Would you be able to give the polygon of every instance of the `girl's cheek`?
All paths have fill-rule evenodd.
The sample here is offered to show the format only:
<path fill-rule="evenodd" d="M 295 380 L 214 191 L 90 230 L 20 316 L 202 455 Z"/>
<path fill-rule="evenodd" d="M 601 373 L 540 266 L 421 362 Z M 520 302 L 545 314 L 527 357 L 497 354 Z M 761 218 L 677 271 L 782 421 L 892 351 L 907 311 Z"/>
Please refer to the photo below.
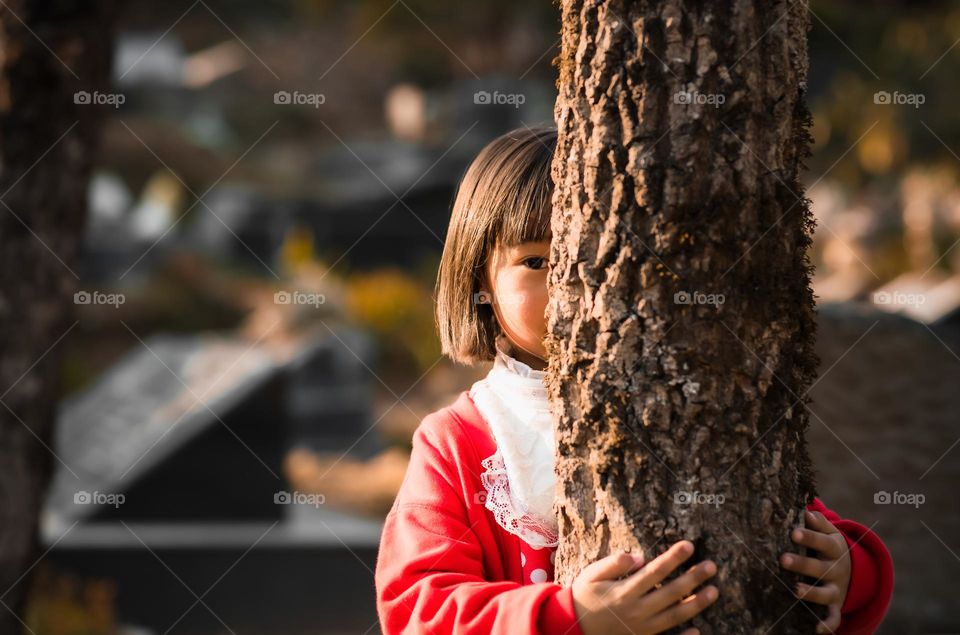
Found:
<path fill-rule="evenodd" d="M 515 327 L 520 327 L 533 332 L 539 332 L 543 330 L 545 322 L 545 312 L 547 301 L 546 275 L 538 275 L 533 280 L 531 275 L 527 274 L 508 281 L 503 279 L 504 284 L 501 288 L 501 310 L 507 320 L 514 323 Z"/>
<path fill-rule="evenodd" d="M 538 316 L 538 303 L 533 295 L 523 292 L 507 293 L 501 300 L 501 310 L 507 320 L 513 324 L 515 328 L 531 328 Z M 542 314 L 538 317 L 542 320 Z"/>
<path fill-rule="evenodd" d="M 525 293 L 518 290 L 509 290 L 502 294 L 501 301 L 501 309 L 512 315 L 521 314 L 525 309 L 528 303 L 528 299 Z"/>
<path fill-rule="evenodd" d="M 527 298 L 527 301 L 523 308 L 524 317 L 524 321 L 532 331 L 540 332 L 545 329 L 546 321 L 546 310 L 547 300 L 545 294 L 537 294 Z"/>

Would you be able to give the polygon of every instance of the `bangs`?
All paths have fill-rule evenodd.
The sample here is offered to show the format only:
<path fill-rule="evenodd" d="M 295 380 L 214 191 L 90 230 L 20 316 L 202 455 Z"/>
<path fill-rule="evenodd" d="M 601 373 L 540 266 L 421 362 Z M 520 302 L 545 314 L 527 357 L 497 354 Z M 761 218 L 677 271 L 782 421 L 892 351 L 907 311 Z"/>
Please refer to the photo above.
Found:
<path fill-rule="evenodd" d="M 511 247 L 527 242 L 550 240 L 551 202 L 552 190 L 549 174 L 542 178 L 534 178 L 526 182 L 529 191 L 517 193 L 515 201 L 505 201 L 500 220 L 501 227 L 492 227 L 490 237 L 498 239 L 500 245 Z M 490 242 L 496 243 L 497 239 Z"/>
<path fill-rule="evenodd" d="M 497 211 L 492 214 L 486 242 L 490 249 L 499 245 L 511 247 L 527 242 L 549 241 L 551 233 L 551 202 L 553 186 L 550 172 L 553 148 L 537 138 L 537 142 L 529 143 L 523 150 L 508 158 L 497 174 L 499 182 L 496 192 L 500 195 L 493 198 Z"/>

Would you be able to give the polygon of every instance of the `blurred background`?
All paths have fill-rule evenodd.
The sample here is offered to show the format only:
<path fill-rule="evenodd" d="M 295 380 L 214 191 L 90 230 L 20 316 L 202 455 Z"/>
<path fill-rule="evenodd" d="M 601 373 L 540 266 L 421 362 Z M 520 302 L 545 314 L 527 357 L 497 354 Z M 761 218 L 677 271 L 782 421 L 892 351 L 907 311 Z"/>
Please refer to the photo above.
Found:
<path fill-rule="evenodd" d="M 65 353 L 55 446 L 57 472 L 41 518 L 44 555 L 31 577 L 26 623 L 34 635 L 378 633 L 372 574 L 381 524 L 404 474 L 413 428 L 488 370 L 455 366 L 441 356 L 431 314 L 433 286 L 456 184 L 471 158 L 494 136 L 513 128 L 552 121 L 560 9 L 530 0 L 445 3 L 420 0 L 131 1 L 126 4 L 115 44 L 111 91 L 76 97 L 107 105 L 84 239 L 75 323 L 56 344 Z M 884 632 L 960 632 L 960 612 L 951 592 L 960 572 L 958 379 L 960 375 L 960 82 L 960 8 L 954 2 L 869 3 L 818 0 L 811 4 L 809 107 L 813 110 L 815 143 L 805 179 L 818 223 L 813 251 L 820 316 L 821 379 L 812 391 L 810 441 L 825 504 L 875 530 L 893 551 L 898 585 Z"/>

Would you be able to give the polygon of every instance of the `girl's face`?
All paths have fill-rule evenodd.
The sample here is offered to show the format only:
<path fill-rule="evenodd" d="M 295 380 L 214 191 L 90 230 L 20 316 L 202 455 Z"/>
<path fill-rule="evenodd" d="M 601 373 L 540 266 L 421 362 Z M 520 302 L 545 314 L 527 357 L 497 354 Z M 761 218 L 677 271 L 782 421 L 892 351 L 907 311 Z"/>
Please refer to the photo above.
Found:
<path fill-rule="evenodd" d="M 525 243 L 512 247 L 497 246 L 488 260 L 486 272 L 488 286 L 480 290 L 490 294 L 495 314 L 501 328 L 515 349 L 515 357 L 535 370 L 543 370 L 546 366 L 543 340 L 546 333 L 547 279 L 550 244 L 549 240 Z"/>

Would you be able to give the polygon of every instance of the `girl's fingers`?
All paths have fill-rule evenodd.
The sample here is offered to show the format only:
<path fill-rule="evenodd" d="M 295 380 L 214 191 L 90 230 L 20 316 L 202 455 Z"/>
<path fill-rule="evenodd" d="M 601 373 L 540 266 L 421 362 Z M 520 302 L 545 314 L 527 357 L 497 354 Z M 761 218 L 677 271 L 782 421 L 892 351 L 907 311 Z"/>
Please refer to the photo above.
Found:
<path fill-rule="evenodd" d="M 629 595 L 642 596 L 666 577 L 693 554 L 694 546 L 690 541 L 683 540 L 674 544 L 658 557 L 648 563 L 624 581 L 624 593 Z"/>
<path fill-rule="evenodd" d="M 835 584 L 828 584 L 820 586 L 807 584 L 799 581 L 796 586 L 795 594 L 800 599 L 823 605 L 829 605 L 837 602 L 839 589 Z"/>
<path fill-rule="evenodd" d="M 841 620 L 841 612 L 839 604 L 831 604 L 828 608 L 828 615 L 826 619 L 816 626 L 816 633 L 832 633 L 840 626 Z"/>
<path fill-rule="evenodd" d="M 715 602 L 720 594 L 716 586 L 710 585 L 699 591 L 694 595 L 688 597 L 654 616 L 647 624 L 653 633 L 659 633 L 687 621 Z"/>
<path fill-rule="evenodd" d="M 717 567 L 713 562 L 708 560 L 690 568 L 687 572 L 660 588 L 650 592 L 640 600 L 650 614 L 655 614 L 687 597 L 693 590 L 703 582 L 717 573 Z"/>
<path fill-rule="evenodd" d="M 642 556 L 637 556 L 624 552 L 620 552 L 605 557 L 590 564 L 582 570 L 582 574 L 587 580 L 594 581 L 615 580 L 630 573 L 641 566 L 643 562 Z"/>
<path fill-rule="evenodd" d="M 796 543 L 811 548 L 832 559 L 838 559 L 842 554 L 841 548 L 836 540 L 829 535 L 815 530 L 799 528 L 795 528 L 791 533 L 791 539 Z"/>
<path fill-rule="evenodd" d="M 818 580 L 823 580 L 833 564 L 818 559 L 802 556 L 792 553 L 786 553 L 781 556 L 781 564 L 785 569 L 805 575 L 809 576 Z"/>
<path fill-rule="evenodd" d="M 821 512 L 812 512 L 808 510 L 806 513 L 806 522 L 810 527 L 823 533 L 831 534 L 832 533 L 838 533 L 839 531 Z"/>

